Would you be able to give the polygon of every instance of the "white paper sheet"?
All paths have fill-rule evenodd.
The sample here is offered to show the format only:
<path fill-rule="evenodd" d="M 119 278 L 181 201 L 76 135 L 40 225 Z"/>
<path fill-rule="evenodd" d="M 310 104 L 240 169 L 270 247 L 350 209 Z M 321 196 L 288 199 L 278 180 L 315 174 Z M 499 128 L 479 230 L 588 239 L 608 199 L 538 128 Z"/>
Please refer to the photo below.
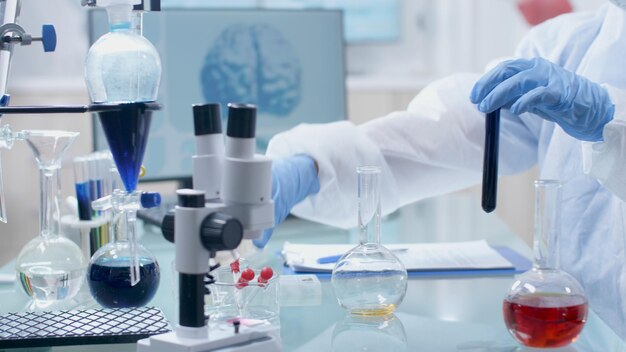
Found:
<path fill-rule="evenodd" d="M 390 250 L 406 249 L 406 251 L 393 253 L 402 261 L 408 271 L 460 270 L 485 269 L 505 269 L 515 267 L 511 263 L 490 246 L 483 240 L 466 242 L 393 244 L 385 245 Z M 301 272 L 331 272 L 334 267 L 335 263 L 321 264 L 317 263 L 318 258 L 342 254 L 350 250 L 355 245 L 341 244 L 294 244 L 287 242 L 283 246 L 282 254 L 286 262 L 293 270 Z"/>

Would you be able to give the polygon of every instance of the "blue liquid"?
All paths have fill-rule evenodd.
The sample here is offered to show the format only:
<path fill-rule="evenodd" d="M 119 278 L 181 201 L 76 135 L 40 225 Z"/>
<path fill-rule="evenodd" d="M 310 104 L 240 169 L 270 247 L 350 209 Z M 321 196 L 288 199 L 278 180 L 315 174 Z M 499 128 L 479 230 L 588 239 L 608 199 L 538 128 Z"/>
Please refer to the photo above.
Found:
<path fill-rule="evenodd" d="M 82 220 L 91 220 L 91 215 L 92 213 L 91 208 L 91 204 L 90 189 L 89 182 L 79 183 L 75 184 L 76 191 L 76 195 L 78 203 L 79 219 Z"/>
<path fill-rule="evenodd" d="M 152 114 L 152 111 L 147 111 L 144 107 L 127 104 L 121 111 L 111 111 L 98 113 L 108 144 L 126 190 L 129 193 L 133 192 L 136 188 L 147 143 Z"/>
<path fill-rule="evenodd" d="M 101 305 L 108 308 L 115 308 L 136 307 L 145 306 L 154 296 L 158 288 L 160 279 L 160 271 L 158 263 L 144 257 L 140 258 L 140 281 L 134 286 L 130 285 L 130 257 L 122 257 L 120 258 L 106 258 L 99 260 L 95 263 L 90 264 L 88 271 L 87 279 L 91 293 L 95 300 Z"/>

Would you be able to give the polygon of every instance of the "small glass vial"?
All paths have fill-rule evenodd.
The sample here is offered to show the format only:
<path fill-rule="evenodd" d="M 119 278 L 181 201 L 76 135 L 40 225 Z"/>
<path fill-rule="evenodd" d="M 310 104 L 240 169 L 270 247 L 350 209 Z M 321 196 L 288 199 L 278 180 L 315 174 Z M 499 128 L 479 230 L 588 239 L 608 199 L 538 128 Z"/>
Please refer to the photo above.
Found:
<path fill-rule="evenodd" d="M 535 184 L 536 195 L 535 208 L 534 258 L 533 268 L 517 278 L 503 302 L 503 312 L 506 325 L 512 336 L 523 345 L 536 348 L 552 348 L 566 346 L 577 339 L 587 319 L 588 303 L 583 289 L 576 279 L 567 273 L 558 269 L 557 243 L 560 233 L 560 212 L 562 184 L 558 181 L 550 180 L 537 180 Z"/>
<path fill-rule="evenodd" d="M 380 233 L 381 229 L 380 176 L 380 168 L 375 166 L 366 166 L 357 168 L 358 180 L 358 199 L 359 203 L 358 222 L 360 237 L 360 244 L 343 255 L 333 269 L 331 281 L 337 299 L 340 305 L 354 315 L 379 316 L 391 314 L 403 300 L 407 289 L 407 272 L 404 266 L 395 255 L 381 244 Z"/>

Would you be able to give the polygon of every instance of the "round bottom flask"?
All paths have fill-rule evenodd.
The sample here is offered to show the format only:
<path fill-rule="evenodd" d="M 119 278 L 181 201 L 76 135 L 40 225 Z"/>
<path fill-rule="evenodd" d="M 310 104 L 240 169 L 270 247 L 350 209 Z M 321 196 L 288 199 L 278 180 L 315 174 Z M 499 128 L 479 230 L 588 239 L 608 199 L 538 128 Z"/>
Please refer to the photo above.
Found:
<path fill-rule="evenodd" d="M 69 239 L 59 236 L 44 237 L 40 235 L 26 244 L 19 254 L 16 260 L 16 268 L 17 278 L 24 292 L 32 298 L 37 306 L 46 305 L 54 301 L 64 300 L 73 298 L 78 292 L 82 284 L 85 271 L 85 262 L 80 248 Z"/>
<path fill-rule="evenodd" d="M 136 248 L 139 259 L 139 265 L 140 281 L 132 286 L 130 274 L 132 259 L 129 241 L 117 241 L 106 245 L 98 250 L 91 259 L 87 272 L 87 281 L 92 295 L 97 302 L 104 307 L 113 308 L 138 307 L 146 305 L 154 296 L 158 288 L 160 279 L 160 271 L 158 263 L 151 253 L 140 244 L 136 244 Z"/>
<path fill-rule="evenodd" d="M 533 269 L 519 277 L 513 286 L 511 291 L 504 300 L 503 305 L 504 320 L 508 330 L 517 341 L 526 346 L 538 348 L 549 348 L 562 347 L 576 341 L 583 328 L 586 321 L 588 310 L 588 304 L 582 289 L 576 280 L 568 274 L 559 270 L 549 270 Z"/>
<path fill-rule="evenodd" d="M 354 315 L 377 316 L 392 314 L 404 298 L 407 287 L 407 272 L 404 266 L 392 252 L 380 244 L 380 220 L 381 216 L 380 201 L 380 167 L 361 167 L 357 169 L 358 175 L 358 188 L 359 212 L 358 216 L 360 236 L 360 244 L 342 256 L 336 264 L 333 270 L 331 280 L 336 297 L 340 305 Z"/>
<path fill-rule="evenodd" d="M 31 309 L 45 308 L 64 300 L 69 300 L 77 294 L 83 282 L 85 266 L 85 260 L 79 247 L 67 238 L 60 236 L 59 223 L 59 209 L 60 179 L 59 174 L 63 155 L 78 135 L 74 132 L 46 130 L 28 130 L 22 132 L 24 138 L 33 152 L 39 169 L 40 179 L 40 227 L 39 236 L 26 244 L 19 254 L 16 260 L 16 274 L 23 290 L 35 301 Z"/>
<path fill-rule="evenodd" d="M 378 316 L 393 313 L 404 298 L 407 286 L 407 273 L 403 265 L 393 253 L 383 246 L 368 244 L 356 246 L 339 260 L 332 275 L 332 283 L 335 294 L 340 305 L 352 314 Z"/>
<path fill-rule="evenodd" d="M 564 271 L 558 269 L 558 241 L 560 230 L 561 183 L 553 180 L 539 180 L 535 182 L 536 196 L 535 219 L 535 229 L 533 245 L 534 255 L 533 268 L 517 278 L 503 302 L 503 314 L 506 326 L 513 337 L 521 344 L 535 348 L 551 348 L 562 347 L 576 341 L 586 322 L 588 310 L 588 304 L 583 288 L 574 277 Z"/>

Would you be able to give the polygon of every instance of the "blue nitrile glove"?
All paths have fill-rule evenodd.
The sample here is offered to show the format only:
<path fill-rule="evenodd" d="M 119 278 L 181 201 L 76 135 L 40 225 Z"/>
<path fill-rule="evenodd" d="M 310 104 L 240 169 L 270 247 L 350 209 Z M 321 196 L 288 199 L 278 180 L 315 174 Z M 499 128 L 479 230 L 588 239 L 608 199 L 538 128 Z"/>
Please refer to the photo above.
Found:
<path fill-rule="evenodd" d="M 305 155 L 296 155 L 289 158 L 274 160 L 272 166 L 272 197 L 275 207 L 275 225 L 282 223 L 286 218 L 294 206 L 303 200 L 308 196 L 317 193 L 320 189 L 320 185 L 314 160 L 310 157 Z M 262 248 L 266 245 L 272 234 L 273 229 L 268 229 L 264 231 L 262 238 L 253 241 L 257 247 Z"/>
<path fill-rule="evenodd" d="M 546 60 L 541 58 L 521 59 L 503 62 L 483 76 L 475 85 L 471 93 L 470 99 L 474 104 L 478 104 L 478 109 L 482 112 L 491 112 L 501 107 L 509 108 L 512 113 L 518 115 L 525 112 L 529 112 L 556 123 L 567 133 L 577 139 L 587 141 L 601 141 L 603 128 L 613 117 L 615 109 L 606 89 L 595 83 Z"/>

